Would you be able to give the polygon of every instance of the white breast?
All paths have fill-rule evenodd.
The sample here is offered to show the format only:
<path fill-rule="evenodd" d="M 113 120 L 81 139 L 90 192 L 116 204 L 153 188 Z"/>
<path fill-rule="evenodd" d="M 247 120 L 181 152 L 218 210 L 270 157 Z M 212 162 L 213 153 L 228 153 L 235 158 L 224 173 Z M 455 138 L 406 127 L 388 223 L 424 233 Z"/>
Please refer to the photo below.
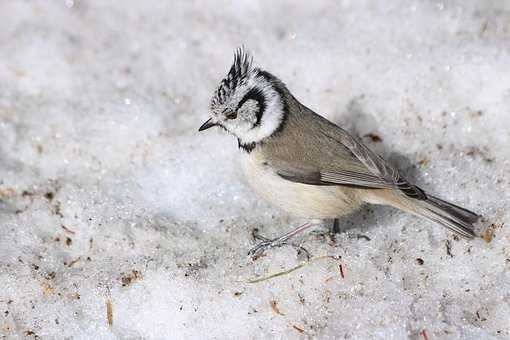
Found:
<path fill-rule="evenodd" d="M 254 150 L 250 153 L 242 152 L 242 166 L 247 179 L 250 184 L 259 195 L 274 205 L 297 217 L 312 218 L 335 218 L 350 212 L 360 206 L 361 202 L 357 197 L 354 190 L 346 187 L 330 186 L 319 186 L 296 183 L 284 179 L 276 174 L 270 166 L 265 161 L 261 153 Z"/>

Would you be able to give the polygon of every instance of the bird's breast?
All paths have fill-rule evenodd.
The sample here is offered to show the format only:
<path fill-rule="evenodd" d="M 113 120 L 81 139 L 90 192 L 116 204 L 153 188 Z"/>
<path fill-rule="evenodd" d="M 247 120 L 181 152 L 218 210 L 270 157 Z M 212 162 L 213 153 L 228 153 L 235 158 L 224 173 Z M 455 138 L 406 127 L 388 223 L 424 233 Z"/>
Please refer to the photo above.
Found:
<path fill-rule="evenodd" d="M 335 218 L 350 212 L 358 207 L 361 204 L 352 188 L 336 186 L 320 186 L 304 184 L 289 181 L 284 179 L 277 174 L 275 170 L 261 152 L 254 151 L 250 153 L 243 153 L 241 161 L 242 167 L 248 182 L 257 194 L 272 204 L 294 216 L 308 218 Z"/>

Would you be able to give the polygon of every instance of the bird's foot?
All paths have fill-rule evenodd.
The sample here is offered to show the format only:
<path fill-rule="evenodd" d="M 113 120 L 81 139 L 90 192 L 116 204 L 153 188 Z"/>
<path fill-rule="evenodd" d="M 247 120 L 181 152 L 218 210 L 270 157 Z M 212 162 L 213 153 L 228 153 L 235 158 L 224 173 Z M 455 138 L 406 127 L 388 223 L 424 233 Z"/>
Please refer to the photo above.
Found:
<path fill-rule="evenodd" d="M 269 239 L 263 236 L 258 233 L 258 229 L 253 229 L 252 236 L 257 240 L 263 241 L 259 243 L 256 246 L 249 250 L 248 255 L 256 259 L 263 255 L 265 251 L 276 247 L 280 247 L 284 245 L 290 245 L 297 249 L 299 255 L 303 253 L 309 258 L 309 252 L 304 248 L 300 246 L 288 243 L 287 241 L 292 237 L 298 233 L 311 227 L 314 224 L 306 223 L 295 229 L 281 236 L 274 239 Z"/>
<path fill-rule="evenodd" d="M 280 247 L 287 244 L 284 240 L 279 239 L 281 238 L 271 239 L 267 239 L 259 243 L 254 247 L 249 250 L 248 255 L 257 258 L 263 255 L 265 251 L 275 247 Z"/>
<path fill-rule="evenodd" d="M 296 250 L 299 257 L 305 256 L 307 260 L 310 259 L 310 254 L 308 250 L 300 245 L 296 245 L 285 241 L 280 238 L 272 239 L 272 240 L 263 238 L 266 239 L 259 243 L 254 247 L 249 250 L 248 255 L 252 257 L 253 259 L 257 259 L 263 256 L 266 251 L 272 248 L 285 246 L 288 245 L 294 247 Z"/>
<path fill-rule="evenodd" d="M 286 244 L 286 240 L 289 238 L 283 237 L 278 237 L 274 239 L 270 239 L 259 234 L 258 230 L 256 227 L 252 232 L 253 239 L 262 241 L 248 251 L 248 255 L 253 257 L 258 258 L 263 255 L 265 251 L 275 247 L 280 247 Z"/>

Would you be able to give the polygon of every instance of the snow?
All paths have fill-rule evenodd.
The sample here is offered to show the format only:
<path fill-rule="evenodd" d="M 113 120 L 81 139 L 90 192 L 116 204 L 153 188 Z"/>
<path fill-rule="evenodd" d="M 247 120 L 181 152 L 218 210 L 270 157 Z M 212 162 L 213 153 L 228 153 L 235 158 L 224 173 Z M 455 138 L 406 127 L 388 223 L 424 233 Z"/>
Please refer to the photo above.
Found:
<path fill-rule="evenodd" d="M 0 210 L 0 333 L 6 337 L 99 339 L 128 338 L 260 339 L 264 338 L 447 339 L 509 338 L 510 334 L 510 234 L 508 230 L 510 199 L 510 3 L 503 1 L 354 1 L 208 2 L 69 1 L 5 1 L 0 3 Z M 355 133 L 427 190 L 481 213 L 492 223 L 493 239 L 458 240 L 445 229 L 390 208 L 372 206 L 342 220 L 344 231 L 333 241 L 319 232 L 305 234 L 295 240 L 316 259 L 287 274 L 255 283 L 248 281 L 295 268 L 307 259 L 292 247 L 275 248 L 254 262 L 246 253 L 255 243 L 251 232 L 257 227 L 264 236 L 276 236 L 301 223 L 256 198 L 244 180 L 237 162 L 238 153 L 235 139 L 220 131 L 196 132 L 206 118 L 211 93 L 228 70 L 234 49 L 244 43 L 253 53 L 256 64 L 279 76 L 303 103 Z M 107 303 L 112 305 L 111 325 L 107 317 Z"/>

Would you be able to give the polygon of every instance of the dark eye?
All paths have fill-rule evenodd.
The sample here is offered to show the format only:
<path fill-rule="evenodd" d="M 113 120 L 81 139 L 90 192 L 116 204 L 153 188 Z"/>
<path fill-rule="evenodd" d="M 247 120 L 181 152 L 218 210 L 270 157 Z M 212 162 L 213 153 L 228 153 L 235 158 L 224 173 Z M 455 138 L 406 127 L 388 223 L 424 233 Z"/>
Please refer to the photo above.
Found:
<path fill-rule="evenodd" d="M 235 111 L 231 112 L 230 112 L 226 114 L 226 118 L 229 119 L 233 119 L 237 118 L 237 112 Z"/>

